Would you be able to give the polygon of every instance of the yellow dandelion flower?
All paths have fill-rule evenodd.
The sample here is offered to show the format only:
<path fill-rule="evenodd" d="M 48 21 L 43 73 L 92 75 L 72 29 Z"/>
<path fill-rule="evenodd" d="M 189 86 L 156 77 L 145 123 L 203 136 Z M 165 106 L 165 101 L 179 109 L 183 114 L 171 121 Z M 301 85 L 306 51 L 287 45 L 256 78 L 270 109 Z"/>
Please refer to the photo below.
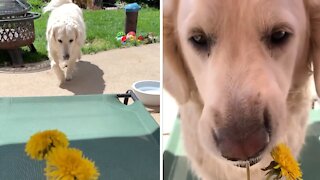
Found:
<path fill-rule="evenodd" d="M 280 144 L 274 148 L 273 149 L 271 153 L 272 158 L 274 159 L 267 168 L 263 169 L 264 170 L 271 170 L 266 174 L 271 175 L 276 175 L 275 179 L 279 179 L 284 176 L 285 177 L 289 180 L 302 180 L 302 173 L 300 169 L 299 165 L 292 155 L 290 149 L 284 144 Z"/>
<path fill-rule="evenodd" d="M 52 148 L 59 147 L 68 147 L 69 143 L 67 138 L 65 134 L 57 130 L 46 130 L 48 131 L 39 132 L 30 137 L 30 138 L 26 145 L 25 150 L 28 156 L 29 156 L 33 159 L 41 160 L 46 158 L 52 149 Z"/>
<path fill-rule="evenodd" d="M 99 176 L 99 173 L 93 162 L 84 157 L 81 151 L 77 149 L 71 148 L 55 148 L 47 159 L 47 164 L 45 170 L 48 180 L 75 180 L 73 179 L 82 180 L 97 180 Z"/>

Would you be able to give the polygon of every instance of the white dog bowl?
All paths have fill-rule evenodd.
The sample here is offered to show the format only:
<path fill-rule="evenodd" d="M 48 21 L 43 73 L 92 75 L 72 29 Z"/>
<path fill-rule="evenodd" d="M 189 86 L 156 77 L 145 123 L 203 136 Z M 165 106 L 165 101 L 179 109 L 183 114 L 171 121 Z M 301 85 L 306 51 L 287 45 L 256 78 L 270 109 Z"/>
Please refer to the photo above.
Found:
<path fill-rule="evenodd" d="M 160 83 L 159 81 L 147 80 L 142 80 L 144 81 L 139 81 L 134 83 L 132 86 L 134 92 L 142 103 L 147 106 L 159 106 L 160 104 Z"/>

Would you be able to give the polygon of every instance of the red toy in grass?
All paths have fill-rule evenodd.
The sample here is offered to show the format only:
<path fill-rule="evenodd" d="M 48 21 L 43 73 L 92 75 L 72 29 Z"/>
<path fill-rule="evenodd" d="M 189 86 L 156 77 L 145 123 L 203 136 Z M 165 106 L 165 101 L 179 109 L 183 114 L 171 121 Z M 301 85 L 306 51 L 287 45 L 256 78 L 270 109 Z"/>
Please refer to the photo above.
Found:
<path fill-rule="evenodd" d="M 138 38 L 138 40 L 143 41 L 144 39 L 144 38 L 141 34 Z"/>
<path fill-rule="evenodd" d="M 122 42 L 126 42 L 127 38 L 126 36 L 122 36 L 121 41 Z"/>

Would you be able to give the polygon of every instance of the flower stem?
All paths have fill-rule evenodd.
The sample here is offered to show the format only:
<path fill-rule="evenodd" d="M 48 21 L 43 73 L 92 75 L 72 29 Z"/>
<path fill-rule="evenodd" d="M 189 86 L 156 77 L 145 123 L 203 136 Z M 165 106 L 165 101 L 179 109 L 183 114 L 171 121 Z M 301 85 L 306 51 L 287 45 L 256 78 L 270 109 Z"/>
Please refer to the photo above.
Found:
<path fill-rule="evenodd" d="M 250 164 L 248 161 L 246 165 L 247 175 L 247 180 L 250 180 Z"/>

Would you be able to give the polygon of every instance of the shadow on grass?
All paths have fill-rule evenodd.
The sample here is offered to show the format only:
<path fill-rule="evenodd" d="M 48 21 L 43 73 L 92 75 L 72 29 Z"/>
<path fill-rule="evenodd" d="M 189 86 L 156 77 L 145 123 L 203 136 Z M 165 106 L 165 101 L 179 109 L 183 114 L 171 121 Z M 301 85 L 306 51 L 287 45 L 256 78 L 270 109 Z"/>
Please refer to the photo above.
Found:
<path fill-rule="evenodd" d="M 103 78 L 104 72 L 97 66 L 89 62 L 85 61 L 79 61 L 77 64 L 77 69 L 72 80 L 70 81 L 65 82 L 64 84 L 60 86 L 63 89 L 65 89 L 72 92 L 76 95 L 97 94 L 101 94 L 104 92 L 105 86 L 105 82 Z"/>

